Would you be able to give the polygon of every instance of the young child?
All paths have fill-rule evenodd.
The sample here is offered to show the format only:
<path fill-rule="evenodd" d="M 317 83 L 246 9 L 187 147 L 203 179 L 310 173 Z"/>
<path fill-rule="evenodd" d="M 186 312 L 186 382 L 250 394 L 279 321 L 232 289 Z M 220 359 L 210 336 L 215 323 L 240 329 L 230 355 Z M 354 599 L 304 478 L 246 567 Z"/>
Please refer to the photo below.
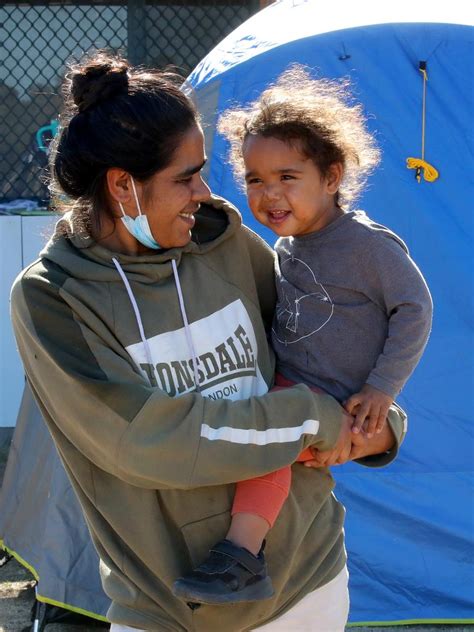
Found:
<path fill-rule="evenodd" d="M 372 221 L 363 211 L 354 209 L 353 203 L 380 157 L 373 138 L 366 128 L 361 106 L 352 104 L 346 83 L 312 79 L 304 69 L 294 66 L 247 108 L 227 111 L 220 119 L 219 130 L 231 143 L 231 162 L 237 175 L 244 176 L 249 206 L 256 219 L 279 235 L 275 248 L 277 253 L 276 276 L 278 299 L 271 338 L 277 357 L 277 384 L 300 382 L 320 388 L 337 398 L 354 418 L 353 433 L 365 432 L 368 438 L 382 431 L 389 408 L 419 361 L 430 332 L 432 305 L 428 288 L 402 240 L 389 229 Z M 176 594 L 191 601 L 227 603 L 268 598 L 273 592 L 263 556 L 264 538 L 274 522 L 289 492 L 290 467 L 270 475 L 237 484 L 231 526 L 226 538 L 213 549 L 209 559 L 188 576 L 175 582 Z M 298 460 L 315 459 L 320 466 L 346 460 L 348 454 L 306 452 Z"/>

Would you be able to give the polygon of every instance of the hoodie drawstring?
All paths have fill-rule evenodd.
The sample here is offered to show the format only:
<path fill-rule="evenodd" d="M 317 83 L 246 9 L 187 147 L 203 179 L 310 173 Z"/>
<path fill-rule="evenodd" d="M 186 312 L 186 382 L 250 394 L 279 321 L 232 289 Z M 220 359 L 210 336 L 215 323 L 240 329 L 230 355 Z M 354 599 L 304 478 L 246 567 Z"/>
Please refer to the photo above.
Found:
<path fill-rule="evenodd" d="M 151 352 L 149 344 L 147 339 L 146 339 L 139 309 L 135 298 L 128 280 L 117 259 L 112 258 L 116 268 L 118 271 L 125 286 L 131 303 L 134 311 L 140 334 L 141 339 L 144 345 L 147 358 L 148 362 L 151 366 L 153 365 Z"/>
<path fill-rule="evenodd" d="M 192 358 L 193 370 L 196 389 L 200 393 L 200 387 L 197 368 L 197 355 L 195 351 L 190 328 L 187 318 L 179 277 L 175 259 L 171 260 L 176 288 L 177 290 L 181 313 L 184 325 L 189 350 Z"/>
<path fill-rule="evenodd" d="M 188 348 L 192 358 L 192 364 L 196 390 L 200 391 L 197 367 L 197 358 L 186 313 L 179 277 L 175 260 L 171 260 L 175 283 L 177 290 L 181 314 L 183 320 Z M 148 363 L 152 366 L 153 364 L 150 346 L 145 334 L 139 308 L 128 280 L 120 264 L 116 258 L 111 258 L 126 288 L 135 316 L 142 342 L 145 348 Z"/>

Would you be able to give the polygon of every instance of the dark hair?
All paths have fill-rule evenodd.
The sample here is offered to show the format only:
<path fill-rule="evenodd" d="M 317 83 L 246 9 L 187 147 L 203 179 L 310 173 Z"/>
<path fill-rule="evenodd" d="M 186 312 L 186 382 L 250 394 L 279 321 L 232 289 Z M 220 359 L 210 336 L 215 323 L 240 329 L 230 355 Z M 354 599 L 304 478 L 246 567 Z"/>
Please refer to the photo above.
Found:
<path fill-rule="evenodd" d="M 184 134 L 199 122 L 198 114 L 192 102 L 180 89 L 183 78 L 172 72 L 131 67 L 125 59 L 100 51 L 70 67 L 66 74 L 63 89 L 65 108 L 60 118 L 60 132 L 53 145 L 50 161 L 51 171 L 51 189 L 55 206 L 61 211 L 72 208 L 76 225 L 89 232 L 92 226 L 100 231 L 102 213 L 111 213 L 107 203 L 105 181 L 107 170 L 112 167 L 123 169 L 132 175 L 136 180 L 144 182 L 157 172 L 168 166 Z"/>
<path fill-rule="evenodd" d="M 361 104 L 352 104 L 348 81 L 338 81 L 312 78 L 306 69 L 298 65 L 293 65 L 278 78 L 275 84 L 263 91 L 259 98 L 246 107 L 227 110 L 221 117 L 218 126 L 219 132 L 229 140 L 231 145 L 229 159 L 237 176 L 243 180 L 244 168 L 242 152 L 246 139 L 250 136 L 274 137 L 296 148 L 316 165 L 324 177 L 332 164 L 339 162 L 343 165 L 344 175 L 339 190 L 335 196 L 336 203 L 342 205 L 352 202 L 360 192 L 369 174 L 378 163 L 380 156 L 373 137 L 367 129 Z"/>

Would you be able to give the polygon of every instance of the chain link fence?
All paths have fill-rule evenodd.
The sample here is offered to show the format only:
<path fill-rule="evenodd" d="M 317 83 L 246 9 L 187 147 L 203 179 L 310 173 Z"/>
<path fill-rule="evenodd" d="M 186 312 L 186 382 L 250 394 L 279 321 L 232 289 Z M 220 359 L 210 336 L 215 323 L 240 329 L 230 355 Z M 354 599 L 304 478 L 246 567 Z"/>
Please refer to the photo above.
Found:
<path fill-rule="evenodd" d="M 30 207 L 48 205 L 48 195 L 45 179 L 48 145 L 57 128 L 57 116 L 61 107 L 59 88 L 66 63 L 94 49 L 103 48 L 121 53 L 133 63 L 157 68 L 172 64 L 185 76 L 220 40 L 265 4 L 267 0 L 193 0 L 189 1 L 151 0 L 117 0 L 113 3 L 95 2 L 43 2 L 31 0 L 27 2 L 0 3 L 0 205 L 11 206 L 13 200 L 31 200 Z"/>

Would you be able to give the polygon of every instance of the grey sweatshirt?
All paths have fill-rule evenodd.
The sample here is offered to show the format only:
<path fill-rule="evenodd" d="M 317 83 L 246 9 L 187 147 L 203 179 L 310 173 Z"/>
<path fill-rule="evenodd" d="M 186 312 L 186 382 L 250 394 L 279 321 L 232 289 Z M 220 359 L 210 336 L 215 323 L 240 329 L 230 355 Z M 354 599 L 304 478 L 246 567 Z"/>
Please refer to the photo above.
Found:
<path fill-rule="evenodd" d="M 298 237 L 280 238 L 276 245 L 278 260 L 276 269 L 278 301 L 271 339 L 278 358 L 278 369 L 287 378 L 320 387 L 341 401 L 359 390 L 367 383 L 393 397 L 399 393 L 419 361 L 431 329 L 432 303 L 429 291 L 421 273 L 411 258 L 403 241 L 389 229 L 372 221 L 362 210 L 345 213 L 321 231 Z"/>

